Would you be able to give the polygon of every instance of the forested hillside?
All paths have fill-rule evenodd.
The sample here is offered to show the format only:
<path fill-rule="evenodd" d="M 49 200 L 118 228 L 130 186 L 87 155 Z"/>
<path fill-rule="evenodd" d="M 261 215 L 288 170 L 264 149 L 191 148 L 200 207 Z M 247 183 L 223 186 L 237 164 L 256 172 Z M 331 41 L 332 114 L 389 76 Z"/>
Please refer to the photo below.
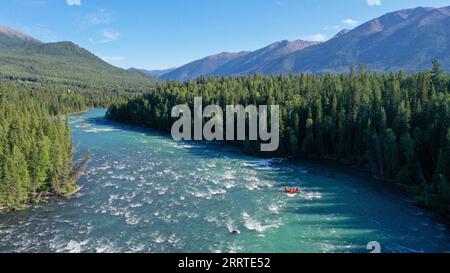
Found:
<path fill-rule="evenodd" d="M 75 92 L 90 91 L 99 91 L 107 93 L 120 91 L 135 92 L 152 87 L 158 83 L 158 79 L 147 77 L 137 72 L 132 72 L 112 66 L 87 50 L 71 42 L 66 42 L 44 43 L 32 37 L 5 26 L 0 26 L 0 79 L 15 80 L 32 83 L 36 82 L 54 85 L 63 85 Z"/>
<path fill-rule="evenodd" d="M 233 104 L 280 105 L 281 113 L 281 141 L 279 150 L 275 153 L 263 155 L 313 159 L 327 159 L 364 167 L 378 177 L 401 183 L 413 190 L 421 204 L 438 210 L 449 215 L 450 195 L 450 108 L 450 76 L 444 74 L 438 62 L 434 62 L 433 70 L 407 75 L 401 72 L 386 74 L 367 73 L 363 67 L 348 74 L 336 75 L 297 75 L 263 77 L 259 76 L 232 78 L 202 78 L 184 83 L 172 82 L 129 102 L 112 106 L 107 113 L 108 119 L 169 131 L 175 119 L 171 118 L 171 110 L 174 105 L 188 103 L 192 109 L 194 96 L 202 96 L 204 105 L 217 104 L 223 106 Z M 259 143 L 247 141 L 235 143 L 248 153 L 259 154 Z"/>
<path fill-rule="evenodd" d="M 21 80 L 28 82 L 42 82 L 52 84 L 64 84 L 75 91 L 92 90 L 97 90 L 105 92 L 118 90 L 137 91 L 154 86 L 158 82 L 140 74 L 131 72 L 114 67 L 104 62 L 87 51 L 70 42 L 62 42 L 50 44 L 36 45 L 26 48 L 0 49 L 0 78 L 5 79 Z"/>
<path fill-rule="evenodd" d="M 0 209 L 19 209 L 31 202 L 38 202 L 44 194 L 64 195 L 76 189 L 76 182 L 73 178 L 72 142 L 67 117 L 64 124 L 62 115 L 82 111 L 90 108 L 107 107 L 113 102 L 117 103 L 133 97 L 140 92 L 152 88 L 157 84 L 157 80 L 111 66 L 88 51 L 70 42 L 43 43 L 25 34 L 0 25 L 0 149 L 1 153 L 0 164 Z"/>
<path fill-rule="evenodd" d="M 72 147 L 71 134 L 67 116 L 63 122 L 61 114 L 50 116 L 49 112 L 61 113 L 65 110 L 80 109 L 79 103 L 72 99 L 73 104 L 67 99 L 47 91 L 34 89 L 12 83 L 0 83 L 0 204 L 0 208 L 15 209 L 20 209 L 26 204 L 37 201 L 45 194 L 65 195 L 76 189 L 76 181 L 72 181 Z M 64 106 L 64 102 L 69 103 Z"/>

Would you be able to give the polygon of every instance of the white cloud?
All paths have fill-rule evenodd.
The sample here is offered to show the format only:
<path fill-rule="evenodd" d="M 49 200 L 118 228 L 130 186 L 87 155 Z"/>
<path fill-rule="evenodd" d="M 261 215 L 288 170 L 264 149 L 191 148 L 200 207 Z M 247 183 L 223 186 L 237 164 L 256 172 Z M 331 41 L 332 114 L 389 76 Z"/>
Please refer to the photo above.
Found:
<path fill-rule="evenodd" d="M 102 57 L 100 58 L 107 62 L 120 62 L 124 60 L 125 58 L 121 56 L 105 56 L 107 57 Z"/>
<path fill-rule="evenodd" d="M 90 43 L 96 45 L 100 44 L 104 44 L 112 42 L 117 40 L 121 37 L 122 33 L 112 30 L 102 30 L 97 37 L 93 38 L 91 37 L 88 39 Z"/>
<path fill-rule="evenodd" d="M 103 38 L 104 39 L 100 42 L 103 43 L 107 43 L 118 40 L 122 34 L 119 32 L 118 32 L 111 30 L 103 30 L 101 34 Z"/>
<path fill-rule="evenodd" d="M 310 35 L 307 35 L 302 37 L 303 40 L 311 41 L 322 42 L 326 40 L 327 40 L 327 36 L 323 34 L 314 34 Z"/>
<path fill-rule="evenodd" d="M 351 19 L 344 19 L 343 21 L 342 19 L 342 23 L 343 23 L 350 26 L 356 26 L 358 23 L 358 21 Z"/>
<path fill-rule="evenodd" d="M 92 13 L 86 16 L 88 23 L 89 23 L 93 25 L 107 24 L 111 22 L 112 18 L 111 14 L 104 9 L 99 9 L 94 13 Z"/>
<path fill-rule="evenodd" d="M 382 4 L 381 0 L 367 0 L 367 4 L 370 6 L 380 6 Z"/>
<path fill-rule="evenodd" d="M 66 3 L 71 6 L 80 6 L 81 4 L 81 0 L 66 0 Z"/>

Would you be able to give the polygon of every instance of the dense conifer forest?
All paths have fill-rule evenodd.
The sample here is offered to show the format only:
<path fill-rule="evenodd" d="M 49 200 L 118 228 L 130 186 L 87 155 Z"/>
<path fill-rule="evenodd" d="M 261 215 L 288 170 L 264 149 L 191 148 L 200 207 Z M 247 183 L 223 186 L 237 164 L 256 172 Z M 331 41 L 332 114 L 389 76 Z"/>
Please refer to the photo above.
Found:
<path fill-rule="evenodd" d="M 114 120 L 170 132 L 171 124 L 177 120 L 170 117 L 172 106 L 188 103 L 193 110 L 193 97 L 202 97 L 204 105 L 215 104 L 222 106 L 239 104 L 244 105 L 280 105 L 280 147 L 278 151 L 264 156 L 281 156 L 303 159 L 325 159 L 363 167 L 379 178 L 403 185 L 414 193 L 419 204 L 431 208 L 450 216 L 450 108 L 450 76 L 445 74 L 436 60 L 432 70 L 408 75 L 402 72 L 385 74 L 367 73 L 363 66 L 346 74 L 303 75 L 233 77 L 223 78 L 219 77 L 203 78 L 182 83 L 176 81 L 170 82 L 125 103 L 116 103 L 108 109 L 107 118 Z M 250 141 L 236 142 L 248 153 L 259 155 L 259 143 Z"/>
<path fill-rule="evenodd" d="M 1 153 L 0 164 L 0 207 L 18 209 L 28 202 L 37 200 L 44 193 L 64 194 L 73 190 L 76 186 L 70 179 L 72 168 L 72 145 L 68 118 L 64 123 L 61 115 L 50 116 L 44 100 L 40 100 L 43 94 L 32 94 L 26 90 L 19 90 L 13 85 L 2 85 L 0 99 L 0 149 Z"/>
<path fill-rule="evenodd" d="M 89 108 L 105 107 L 114 101 L 119 102 L 132 95 L 124 91 L 110 92 L 109 93 L 96 91 L 78 90 L 66 85 L 57 85 L 38 82 L 34 83 L 8 80 L 0 82 L 0 209 L 19 209 L 30 203 L 37 202 L 47 195 L 66 195 L 77 189 L 76 182 L 72 178 L 77 175 L 73 171 L 72 144 L 68 114 L 83 111 Z"/>

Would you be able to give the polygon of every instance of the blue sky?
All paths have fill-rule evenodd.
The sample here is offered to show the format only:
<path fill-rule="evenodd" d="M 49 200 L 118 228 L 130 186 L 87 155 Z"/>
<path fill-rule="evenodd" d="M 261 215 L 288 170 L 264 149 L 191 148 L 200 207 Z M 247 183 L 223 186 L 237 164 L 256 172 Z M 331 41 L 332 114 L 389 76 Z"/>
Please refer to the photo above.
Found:
<path fill-rule="evenodd" d="M 230 52 L 257 49 L 279 40 L 289 39 L 323 40 L 330 38 L 343 28 L 353 28 L 359 24 L 391 11 L 422 6 L 440 7 L 450 5 L 450 0 L 144 0 L 2 0 L 2 7 L 0 11 L 0 24 L 9 26 L 29 34 L 45 42 L 70 40 L 89 50 L 114 65 L 125 68 L 132 67 L 151 69 L 167 68 L 181 65 L 204 56 L 226 51 Z"/>

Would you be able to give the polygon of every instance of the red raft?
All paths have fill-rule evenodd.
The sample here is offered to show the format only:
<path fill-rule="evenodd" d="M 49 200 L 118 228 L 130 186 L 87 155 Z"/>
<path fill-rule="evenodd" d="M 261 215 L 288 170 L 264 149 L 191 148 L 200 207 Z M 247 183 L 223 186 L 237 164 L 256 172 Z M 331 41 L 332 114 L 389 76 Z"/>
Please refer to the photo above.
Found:
<path fill-rule="evenodd" d="M 285 188 L 284 191 L 285 193 L 292 194 L 297 194 L 301 192 L 299 188 Z"/>

